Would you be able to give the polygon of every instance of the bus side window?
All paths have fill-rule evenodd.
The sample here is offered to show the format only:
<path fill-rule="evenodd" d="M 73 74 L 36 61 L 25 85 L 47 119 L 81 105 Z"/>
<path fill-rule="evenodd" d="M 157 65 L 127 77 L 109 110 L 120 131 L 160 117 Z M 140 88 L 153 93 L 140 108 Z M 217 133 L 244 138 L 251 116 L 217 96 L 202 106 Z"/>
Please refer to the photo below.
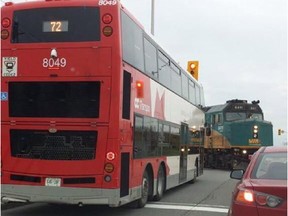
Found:
<path fill-rule="evenodd" d="M 143 134 L 142 136 L 143 130 L 143 117 L 137 116 L 135 116 L 135 120 L 134 125 L 135 123 L 134 132 L 134 145 L 133 150 L 134 158 L 139 158 L 143 157 L 143 150 L 144 152 L 143 145 Z"/>
<path fill-rule="evenodd" d="M 130 118 L 130 107 L 131 89 L 131 74 L 129 72 L 125 71 L 124 70 L 123 79 L 123 92 L 122 109 L 122 118 L 125 119 L 129 120 Z"/>
<path fill-rule="evenodd" d="M 157 60 L 157 50 L 154 46 L 154 45 L 149 42 L 145 37 L 144 40 L 144 49 L 145 67 L 145 72 L 152 75 L 153 77 L 158 78 Z"/>
<path fill-rule="evenodd" d="M 171 87 L 171 71 L 172 73 L 170 66 L 170 60 L 160 51 L 158 51 L 158 73 L 160 83 L 161 83 L 166 86 L 166 87 L 170 89 Z"/>

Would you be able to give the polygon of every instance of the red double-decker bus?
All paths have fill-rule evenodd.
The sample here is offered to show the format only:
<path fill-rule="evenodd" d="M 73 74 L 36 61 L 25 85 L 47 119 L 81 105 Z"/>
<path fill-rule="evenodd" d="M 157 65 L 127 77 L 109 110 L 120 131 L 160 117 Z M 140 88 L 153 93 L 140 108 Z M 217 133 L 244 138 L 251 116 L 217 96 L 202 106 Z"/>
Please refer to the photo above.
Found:
<path fill-rule="evenodd" d="M 202 161 L 200 153 L 193 147 L 193 132 L 200 131 L 197 141 L 197 146 L 203 145 L 203 136 L 204 114 L 201 110 L 203 103 L 203 91 L 197 80 L 179 66 L 144 30 L 124 7 L 117 0 L 47 0 L 13 4 L 7 2 L 1 9 L 1 58 L 2 62 L 1 81 L 1 158 L 2 166 L 1 177 L 2 201 L 14 200 L 19 201 L 78 204 L 103 204 L 115 207 L 134 201 L 137 207 L 143 207 L 149 199 L 160 200 L 165 190 L 193 180 L 201 173 Z"/>

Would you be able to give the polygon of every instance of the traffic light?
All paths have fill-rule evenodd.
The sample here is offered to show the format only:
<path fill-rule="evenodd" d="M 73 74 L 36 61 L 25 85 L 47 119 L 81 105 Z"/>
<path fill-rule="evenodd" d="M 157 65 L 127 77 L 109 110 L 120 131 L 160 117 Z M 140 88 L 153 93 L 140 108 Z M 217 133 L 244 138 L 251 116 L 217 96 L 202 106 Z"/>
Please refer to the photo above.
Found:
<path fill-rule="evenodd" d="M 278 135 L 281 135 L 282 134 L 282 130 L 280 129 L 278 129 Z"/>
<path fill-rule="evenodd" d="M 187 71 L 197 80 L 198 80 L 198 75 L 199 65 L 199 61 L 188 61 L 187 67 Z"/>

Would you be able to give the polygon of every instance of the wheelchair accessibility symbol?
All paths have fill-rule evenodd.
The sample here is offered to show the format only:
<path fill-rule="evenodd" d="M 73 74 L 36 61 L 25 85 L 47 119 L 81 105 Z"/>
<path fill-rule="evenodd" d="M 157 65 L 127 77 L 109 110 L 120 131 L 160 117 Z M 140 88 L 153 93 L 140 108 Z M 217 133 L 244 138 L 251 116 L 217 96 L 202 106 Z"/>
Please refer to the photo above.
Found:
<path fill-rule="evenodd" d="M 3 57 L 2 60 L 2 77 L 16 77 L 17 75 L 17 57 Z"/>
<path fill-rule="evenodd" d="M 1 101 L 8 101 L 8 92 L 1 92 Z"/>

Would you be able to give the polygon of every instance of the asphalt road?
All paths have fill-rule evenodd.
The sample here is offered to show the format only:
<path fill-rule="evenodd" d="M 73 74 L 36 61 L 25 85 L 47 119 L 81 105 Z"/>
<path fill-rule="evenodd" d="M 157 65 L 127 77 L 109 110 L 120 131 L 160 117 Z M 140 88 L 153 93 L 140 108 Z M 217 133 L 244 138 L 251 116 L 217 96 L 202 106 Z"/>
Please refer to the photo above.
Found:
<path fill-rule="evenodd" d="M 7 206 L 2 206 L 1 215 L 4 216 L 96 216 L 128 216 L 132 215 L 143 216 L 193 216 L 226 216 L 229 208 L 233 188 L 237 181 L 229 178 L 229 171 L 206 169 L 201 177 L 200 176 L 194 184 L 186 184 L 170 190 L 165 193 L 163 198 L 158 202 L 149 202 L 143 209 L 135 209 L 125 206 L 117 208 L 110 208 L 106 206 L 85 206 L 81 207 L 68 205 L 52 205 L 43 203 L 36 203 L 27 205 Z"/>

